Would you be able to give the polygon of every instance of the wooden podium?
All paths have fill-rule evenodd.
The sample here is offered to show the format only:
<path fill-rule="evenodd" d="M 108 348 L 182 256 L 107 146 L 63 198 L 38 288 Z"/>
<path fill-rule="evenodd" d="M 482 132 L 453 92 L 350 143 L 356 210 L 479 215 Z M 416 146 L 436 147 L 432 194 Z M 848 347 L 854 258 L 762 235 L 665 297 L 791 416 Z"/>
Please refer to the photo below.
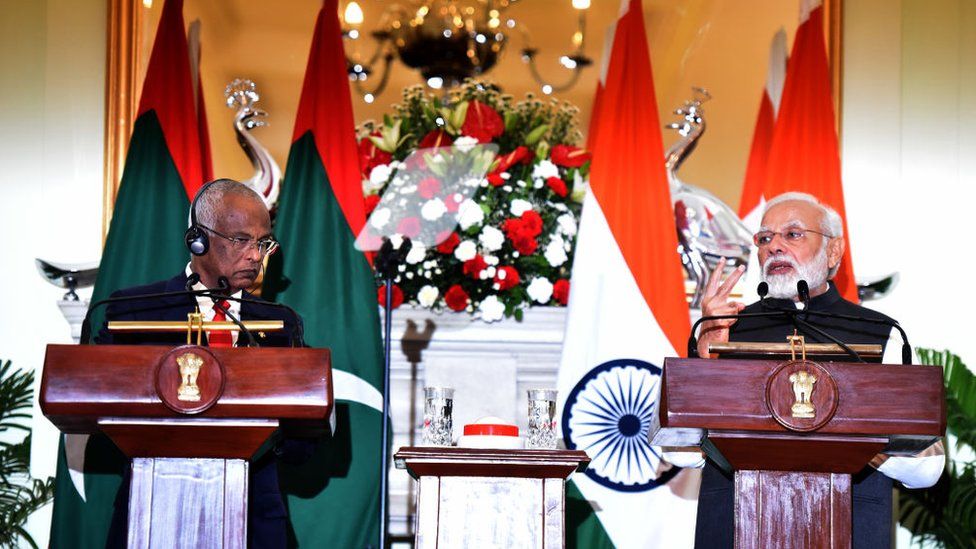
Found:
<path fill-rule="evenodd" d="M 445 447 L 404 447 L 394 455 L 396 467 L 407 470 L 420 483 L 417 501 L 417 520 L 415 548 L 430 549 L 442 547 L 511 547 L 549 549 L 565 547 L 565 481 L 572 473 L 584 470 L 590 461 L 585 452 L 562 450 L 510 450 Z"/>
<path fill-rule="evenodd" d="M 735 471 L 735 544 L 738 549 L 777 547 L 818 548 L 851 548 L 851 475 L 861 470 L 879 451 L 894 455 L 912 455 L 936 441 L 945 432 L 946 416 L 941 367 L 822 362 L 807 360 L 721 360 L 669 358 L 665 360 L 657 422 L 650 431 L 651 444 L 673 451 L 701 447 L 720 467 Z"/>
<path fill-rule="evenodd" d="M 129 501 L 128 547 L 246 548 L 248 460 L 277 428 L 307 437 L 326 432 L 333 402 L 329 350 L 301 348 L 209 348 L 201 347 L 48 345 L 39 399 L 42 411 L 63 433 L 105 433 L 132 461 Z"/>

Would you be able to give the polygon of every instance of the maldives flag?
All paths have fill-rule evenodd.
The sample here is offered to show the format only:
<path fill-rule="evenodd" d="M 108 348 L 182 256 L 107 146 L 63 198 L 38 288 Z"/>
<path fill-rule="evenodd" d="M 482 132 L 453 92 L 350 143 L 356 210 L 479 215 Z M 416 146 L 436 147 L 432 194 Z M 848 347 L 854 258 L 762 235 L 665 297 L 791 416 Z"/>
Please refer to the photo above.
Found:
<path fill-rule="evenodd" d="M 768 159 L 772 141 L 776 117 L 780 106 L 787 65 L 786 32 L 781 28 L 775 35 L 771 43 L 768 69 L 766 82 L 762 92 L 759 109 L 753 135 L 738 212 L 739 216 L 751 231 L 758 231 L 763 204 L 769 195 L 765 193 Z"/>
<path fill-rule="evenodd" d="M 803 0 L 801 14 L 801 23 L 797 31 L 787 71 L 781 106 L 776 120 L 766 174 L 765 196 L 772 197 L 784 192 L 797 191 L 812 194 L 835 209 L 844 221 L 844 234 L 848 237 L 843 259 L 834 281 L 841 294 L 850 301 L 858 302 L 857 290 L 852 267 L 850 238 L 846 218 L 835 117 L 831 92 L 831 82 L 823 30 L 823 8 L 819 0 Z"/>
<path fill-rule="evenodd" d="M 275 223 L 275 233 L 282 244 L 281 253 L 273 255 L 265 282 L 265 296 L 294 307 L 304 318 L 306 343 L 331 350 L 337 421 L 334 436 L 322 442 L 311 460 L 302 466 L 279 465 L 282 491 L 286 496 L 292 526 L 300 548 L 322 546 L 356 548 L 378 545 L 381 452 L 383 368 L 376 289 L 367 255 L 353 247 L 356 236 L 365 223 L 353 114 L 336 0 L 325 0 L 317 18 Z"/>
<path fill-rule="evenodd" d="M 568 317 L 558 381 L 561 429 L 567 448 L 585 450 L 592 461 L 586 472 L 574 475 L 567 487 L 567 546 L 577 547 L 690 547 L 693 542 L 699 472 L 679 469 L 661 461 L 659 451 L 648 444 L 648 431 L 657 405 L 662 362 L 682 349 L 690 328 L 669 187 L 664 168 L 664 152 L 640 0 L 625 1 L 616 28 L 596 118 L 589 192 L 584 201 L 572 274 Z"/>
<path fill-rule="evenodd" d="M 182 12 L 183 0 L 168 0 L 164 6 L 151 55 L 120 185 L 92 299 L 96 301 L 119 289 L 172 277 L 183 269 L 188 259 L 188 252 L 183 242 L 190 200 L 211 172 L 204 111 L 197 112 L 194 81 Z M 59 450 L 57 478 L 51 537 L 51 547 L 104 547 L 118 489 L 129 462 L 106 437 L 69 435 Z M 93 316 L 93 327 L 101 326 L 103 309 Z"/>

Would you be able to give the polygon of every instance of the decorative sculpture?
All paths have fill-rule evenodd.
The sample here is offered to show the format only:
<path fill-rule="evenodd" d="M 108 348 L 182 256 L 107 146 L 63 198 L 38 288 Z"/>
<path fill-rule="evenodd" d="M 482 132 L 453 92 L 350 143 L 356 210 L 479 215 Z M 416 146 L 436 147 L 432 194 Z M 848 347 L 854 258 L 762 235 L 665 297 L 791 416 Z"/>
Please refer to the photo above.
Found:
<path fill-rule="evenodd" d="M 249 132 L 268 123 L 263 119 L 268 116 L 268 112 L 253 107 L 260 99 L 254 83 L 247 79 L 236 79 L 226 86 L 225 91 L 226 103 L 228 107 L 237 109 L 234 119 L 234 128 L 240 145 L 253 165 L 255 172 L 251 179 L 241 182 L 260 194 L 269 210 L 273 207 L 278 197 L 282 172 L 269 151 Z"/>
<path fill-rule="evenodd" d="M 674 113 L 682 117 L 682 121 L 669 124 L 665 128 L 676 130 L 681 137 L 668 150 L 665 157 L 665 166 L 669 181 L 674 210 L 681 260 L 688 277 L 695 285 L 691 303 L 692 308 L 700 307 L 703 293 L 710 272 L 722 257 L 727 258 L 726 272 L 730 272 L 739 265 L 748 265 L 752 244 L 751 234 L 733 210 L 711 193 L 682 181 L 677 174 L 683 162 L 692 152 L 706 128 L 702 103 L 712 98 L 704 88 L 693 87 L 694 98 L 685 102 L 684 106 L 675 109 Z"/>

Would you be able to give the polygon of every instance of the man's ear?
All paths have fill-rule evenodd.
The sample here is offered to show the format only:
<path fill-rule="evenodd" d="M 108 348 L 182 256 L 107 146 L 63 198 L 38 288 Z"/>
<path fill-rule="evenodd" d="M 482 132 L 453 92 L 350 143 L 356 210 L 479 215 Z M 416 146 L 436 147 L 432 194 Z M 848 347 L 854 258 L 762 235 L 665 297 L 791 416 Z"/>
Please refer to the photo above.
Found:
<path fill-rule="evenodd" d="M 839 265 L 843 258 L 846 242 L 843 237 L 838 237 L 836 238 L 832 238 L 828 243 L 827 251 L 828 261 L 828 268 L 834 270 Z"/>

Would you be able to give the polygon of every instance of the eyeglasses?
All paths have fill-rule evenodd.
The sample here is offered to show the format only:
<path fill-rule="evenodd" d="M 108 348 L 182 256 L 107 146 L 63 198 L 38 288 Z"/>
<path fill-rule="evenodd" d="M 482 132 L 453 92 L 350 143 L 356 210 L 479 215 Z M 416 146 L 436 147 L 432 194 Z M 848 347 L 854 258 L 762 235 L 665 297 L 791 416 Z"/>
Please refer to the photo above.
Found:
<path fill-rule="evenodd" d="M 275 252 L 279 246 L 279 242 L 272 237 L 266 237 L 259 239 L 229 236 L 221 233 L 211 228 L 198 223 L 198 226 L 216 235 L 229 241 L 233 249 L 239 253 L 243 253 L 252 247 L 256 247 L 263 258 Z"/>
<path fill-rule="evenodd" d="M 794 227 L 779 231 L 760 231 L 753 236 L 754 244 L 759 247 L 763 247 L 768 245 L 772 242 L 773 238 L 777 235 L 781 236 L 788 244 L 798 244 L 805 240 L 807 233 L 811 233 L 818 234 L 827 238 L 835 238 L 834 236 L 821 232 L 798 227 Z"/>

